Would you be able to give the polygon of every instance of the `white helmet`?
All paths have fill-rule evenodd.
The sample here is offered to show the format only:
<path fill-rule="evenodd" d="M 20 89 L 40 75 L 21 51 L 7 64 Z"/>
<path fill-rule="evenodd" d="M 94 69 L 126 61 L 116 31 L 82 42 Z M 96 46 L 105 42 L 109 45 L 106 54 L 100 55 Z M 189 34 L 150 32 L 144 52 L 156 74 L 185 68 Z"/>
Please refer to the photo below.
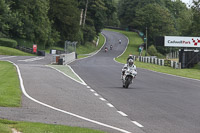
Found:
<path fill-rule="evenodd" d="M 134 61 L 132 60 L 134 59 L 129 59 L 128 61 L 128 65 L 131 66 L 132 66 Z"/>

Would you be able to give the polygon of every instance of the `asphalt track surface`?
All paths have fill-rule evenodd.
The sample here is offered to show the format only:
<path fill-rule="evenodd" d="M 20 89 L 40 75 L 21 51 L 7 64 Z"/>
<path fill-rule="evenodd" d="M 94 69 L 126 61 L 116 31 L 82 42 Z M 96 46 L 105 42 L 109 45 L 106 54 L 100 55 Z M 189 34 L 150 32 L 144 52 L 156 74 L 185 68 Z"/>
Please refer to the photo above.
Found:
<path fill-rule="evenodd" d="M 128 41 L 126 37 L 118 33 L 104 31 L 107 41 L 105 45 L 109 46 L 111 44 L 113 45 L 113 49 L 105 53 L 103 49 L 98 53 L 91 57 L 73 62 L 70 65 L 74 70 L 87 84 L 87 86 L 78 83 L 46 65 L 50 63 L 52 58 L 49 54 L 45 58 L 37 59 L 32 61 L 27 59 L 36 57 L 8 57 L 0 56 L 0 60 L 9 60 L 18 65 L 24 83 L 24 87 L 28 95 L 42 103 L 48 104 L 48 107 L 31 100 L 27 95 L 22 95 L 22 108 L 10 108 L 0 107 L 0 117 L 12 120 L 39 122 L 84 127 L 101 130 L 111 133 L 125 132 L 140 133 L 200 133 L 200 81 L 177 77 L 163 74 L 141 69 L 138 68 L 138 75 L 134 81 L 134 83 L 127 89 L 122 88 L 122 83 L 120 79 L 121 70 L 123 65 L 116 62 L 112 59 L 122 53 L 125 49 Z M 118 44 L 118 39 L 122 39 L 122 45 Z M 122 111 L 126 116 L 121 115 L 118 111 Z M 136 124 L 132 123 L 136 121 Z"/>
<path fill-rule="evenodd" d="M 127 42 L 126 38 L 119 34 L 114 32 L 104 31 L 107 41 L 106 46 L 113 45 L 113 50 L 109 50 L 106 54 L 103 49 L 97 54 L 95 56 L 71 63 L 71 66 L 80 77 L 103 97 L 109 101 L 116 109 L 122 111 L 129 116 L 125 116 L 132 121 L 136 121 L 142 125 L 141 129 L 145 132 L 150 133 L 200 133 L 200 80 L 187 79 L 146 70 L 137 68 L 138 74 L 132 85 L 127 89 L 122 88 L 122 84 L 120 78 L 121 70 L 123 65 L 115 62 L 112 58 L 116 57 L 122 53 L 126 46 Z M 118 39 L 122 39 L 122 45 L 119 45 L 117 41 Z"/>

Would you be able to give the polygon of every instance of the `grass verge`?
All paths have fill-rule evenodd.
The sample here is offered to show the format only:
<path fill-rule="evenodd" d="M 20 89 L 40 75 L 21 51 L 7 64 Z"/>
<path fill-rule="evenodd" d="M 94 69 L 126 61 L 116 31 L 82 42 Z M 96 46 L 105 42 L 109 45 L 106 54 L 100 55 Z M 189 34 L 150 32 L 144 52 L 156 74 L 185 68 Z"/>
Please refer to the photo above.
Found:
<path fill-rule="evenodd" d="M 24 52 L 13 48 L 8 47 L 0 46 L 0 55 L 4 55 L 17 56 L 35 56 L 35 55 L 27 53 Z"/>
<path fill-rule="evenodd" d="M 79 79 L 80 78 L 76 76 L 69 67 L 70 66 L 60 65 L 49 65 L 49 66 L 59 70 L 62 72 L 63 72 L 70 77 L 80 82 L 83 82 Z"/>
<path fill-rule="evenodd" d="M 127 38 L 128 36 L 129 42 L 129 44 L 125 52 L 120 58 L 124 58 L 126 60 L 127 58 L 130 54 L 135 55 L 139 55 L 139 51 L 138 50 L 140 49 L 138 49 L 141 44 L 144 43 L 142 39 L 138 35 L 136 32 L 124 31 L 117 30 L 111 29 L 104 29 L 106 30 L 116 32 L 118 32 L 125 35 Z M 145 54 L 145 50 L 143 50 L 142 55 L 143 57 Z"/>
<path fill-rule="evenodd" d="M 137 67 L 146 69 L 164 73 L 169 74 L 180 76 L 189 78 L 198 79 L 200 80 L 200 71 L 199 67 L 197 67 L 190 69 L 175 69 L 170 67 L 155 65 L 156 64 L 145 63 L 137 61 L 135 63 Z M 128 37 L 129 41 L 129 44 L 126 51 L 125 50 L 124 54 L 117 58 L 116 57 L 116 61 L 120 62 L 121 63 L 126 63 L 126 60 L 129 54 L 139 55 L 137 48 L 139 47 L 139 45 L 143 43 L 143 40 L 139 37 L 137 33 L 133 32 L 124 31 L 109 29 L 104 29 L 107 30 L 121 33 Z M 144 49 L 143 54 L 145 54 L 145 50 Z"/>
<path fill-rule="evenodd" d="M 98 46 L 96 46 L 92 43 L 91 42 L 89 43 L 84 44 L 86 45 L 81 45 L 77 47 L 77 50 L 78 58 L 83 58 L 88 56 L 88 54 L 98 51 L 103 45 L 105 41 L 105 39 L 103 35 L 101 33 L 99 37 L 99 42 Z"/>
<path fill-rule="evenodd" d="M 21 104 L 21 93 L 20 86 L 19 82 L 18 77 L 15 66 L 8 62 L 4 61 L 0 61 L 0 94 L 0 106 L 7 107 L 19 107 Z"/>
<path fill-rule="evenodd" d="M 99 131 L 85 128 L 73 127 L 66 126 L 60 125 L 44 124 L 40 123 L 26 122 L 22 122 L 12 121 L 0 119 L 0 132 L 3 133 L 11 133 L 11 129 L 14 128 L 21 132 L 26 133 L 104 133 L 101 131 Z"/>

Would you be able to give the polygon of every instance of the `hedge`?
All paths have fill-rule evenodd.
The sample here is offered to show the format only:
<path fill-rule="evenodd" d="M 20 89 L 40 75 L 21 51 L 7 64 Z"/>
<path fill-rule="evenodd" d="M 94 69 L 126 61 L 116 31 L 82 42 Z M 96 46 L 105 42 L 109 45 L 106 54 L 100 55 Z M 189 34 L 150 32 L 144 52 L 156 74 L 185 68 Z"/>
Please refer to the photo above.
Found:
<path fill-rule="evenodd" d="M 0 46 L 3 46 L 15 48 L 17 45 L 17 41 L 10 39 L 4 38 L 0 38 Z"/>

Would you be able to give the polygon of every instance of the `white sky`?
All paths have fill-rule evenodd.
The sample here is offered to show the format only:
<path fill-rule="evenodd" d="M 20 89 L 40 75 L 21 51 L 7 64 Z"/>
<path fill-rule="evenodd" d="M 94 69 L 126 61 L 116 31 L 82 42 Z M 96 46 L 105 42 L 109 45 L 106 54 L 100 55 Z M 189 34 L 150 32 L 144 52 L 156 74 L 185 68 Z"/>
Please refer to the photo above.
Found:
<path fill-rule="evenodd" d="M 191 4 L 193 0 L 180 0 L 185 3 L 186 3 L 187 6 Z"/>

